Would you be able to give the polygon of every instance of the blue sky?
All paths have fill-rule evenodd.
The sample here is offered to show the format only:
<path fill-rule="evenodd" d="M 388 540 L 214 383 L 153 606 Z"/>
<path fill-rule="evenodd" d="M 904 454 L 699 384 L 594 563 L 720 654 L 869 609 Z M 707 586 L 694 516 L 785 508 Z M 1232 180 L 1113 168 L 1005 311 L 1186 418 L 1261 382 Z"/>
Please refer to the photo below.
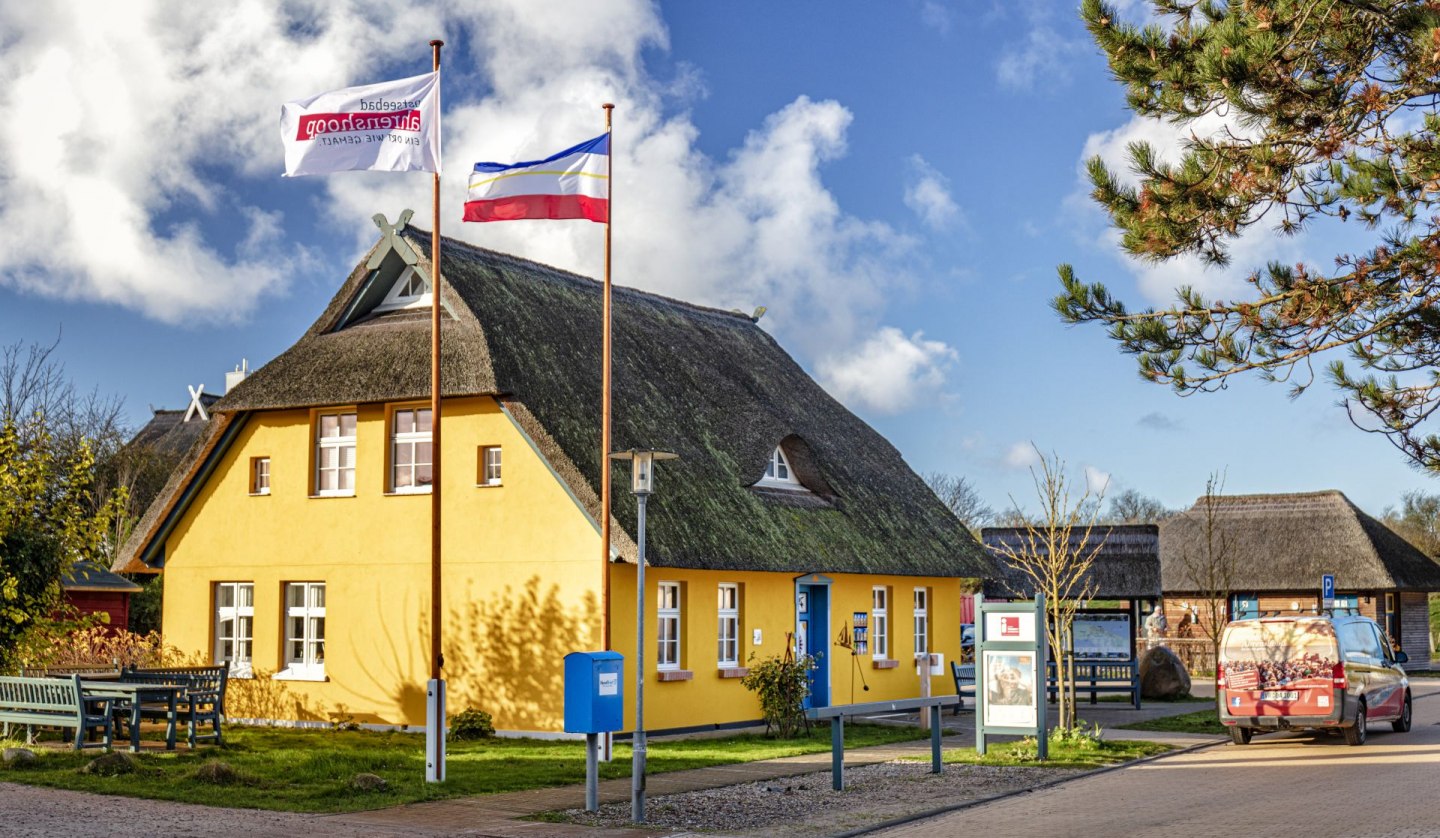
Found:
<path fill-rule="evenodd" d="M 284 180 L 276 126 L 280 103 L 334 88 L 427 72 L 430 37 L 445 38 L 445 184 L 442 232 L 594 276 L 600 272 L 601 227 L 584 221 L 459 224 L 464 172 L 474 160 L 535 159 L 602 132 L 601 101 L 616 102 L 615 281 L 726 308 L 770 307 L 762 323 L 832 392 L 889 438 L 915 469 L 965 475 L 993 506 L 1034 505 L 1026 454 L 1032 442 L 1115 491 L 1133 487 L 1172 506 L 1189 505 L 1212 470 L 1228 469 L 1227 492 L 1341 490 L 1374 514 L 1410 489 L 1437 490 L 1381 437 L 1355 431 L 1324 380 L 1293 402 L 1283 386 L 1239 380 L 1223 393 L 1181 399 L 1142 380 L 1099 328 L 1066 328 L 1048 308 L 1061 261 L 1135 304 L 1161 304 L 1181 281 L 1227 296 L 1247 269 L 1270 258 L 1325 260 L 1335 240 L 1321 233 L 1282 242 L 1262 231 L 1237 242 L 1233 269 L 1136 265 L 1122 257 L 1078 174 L 1086 155 L 1121 161 L 1125 142 L 1142 137 L 1174 150 L 1177 130 L 1135 119 L 1067 2 L 579 2 L 236 2 L 191 10 L 142 1 L 110 9 L 76 0 L 37 5 L 0 0 L 2 120 L 0 178 L 0 342 L 62 340 L 57 352 L 78 384 L 123 396 L 135 425 L 154 407 L 185 407 L 187 384 L 215 391 L 242 357 L 259 366 L 299 337 L 377 234 L 369 216 L 415 207 L 418 226 L 430 227 L 428 176 L 360 173 Z"/>

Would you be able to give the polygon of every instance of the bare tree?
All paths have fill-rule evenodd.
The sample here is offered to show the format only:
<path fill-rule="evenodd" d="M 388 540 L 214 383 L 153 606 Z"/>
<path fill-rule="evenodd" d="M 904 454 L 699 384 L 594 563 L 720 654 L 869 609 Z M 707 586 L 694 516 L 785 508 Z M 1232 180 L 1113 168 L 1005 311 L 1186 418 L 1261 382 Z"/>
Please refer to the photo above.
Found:
<path fill-rule="evenodd" d="M 996 517 L 994 509 L 985 503 L 974 486 L 965 478 L 941 472 L 929 472 L 922 477 L 936 495 L 972 533 L 978 535 L 980 529 L 994 521 Z"/>
<path fill-rule="evenodd" d="M 1067 649 L 1075 612 L 1083 601 L 1091 599 L 1096 592 L 1090 572 L 1100 545 L 1090 539 L 1103 500 L 1103 489 L 1093 495 L 1087 485 L 1077 498 L 1065 474 L 1065 462 L 1054 454 L 1046 458 L 1039 450 L 1039 470 L 1030 468 L 1040 509 L 1034 516 L 1026 516 L 1012 500 L 1017 517 L 1023 520 L 1017 542 L 991 545 L 1003 561 L 1021 575 L 1030 591 L 1012 591 L 1018 596 L 1044 594 L 1047 617 L 1045 629 L 1051 653 L 1057 664 L 1058 700 L 1058 726 L 1069 729 L 1075 725 L 1074 662 L 1062 651 Z M 1044 686 L 1039 684 L 1036 691 L 1043 696 Z"/>
<path fill-rule="evenodd" d="M 1167 508 L 1158 499 L 1145 495 L 1134 489 L 1126 489 L 1111 498 L 1105 519 L 1109 522 L 1120 524 L 1153 524 L 1172 516 L 1176 512 Z"/>
<path fill-rule="evenodd" d="M 1199 625 L 1204 636 L 1209 640 L 1217 661 L 1221 635 L 1228 620 L 1227 602 L 1234 588 L 1237 564 L 1229 537 L 1219 519 L 1219 501 L 1224 488 L 1225 474 L 1212 473 L 1207 479 L 1205 493 L 1197 503 L 1202 537 L 1201 543 L 1196 550 L 1185 549 L 1180 551 L 1178 559 L 1188 580 L 1187 588 L 1193 585 L 1200 598 Z"/>

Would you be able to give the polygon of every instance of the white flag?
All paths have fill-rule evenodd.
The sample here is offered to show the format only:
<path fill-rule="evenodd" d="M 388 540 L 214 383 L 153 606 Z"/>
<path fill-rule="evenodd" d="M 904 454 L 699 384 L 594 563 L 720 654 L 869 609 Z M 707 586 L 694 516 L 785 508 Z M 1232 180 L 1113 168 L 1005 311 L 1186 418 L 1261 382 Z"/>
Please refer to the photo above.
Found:
<path fill-rule="evenodd" d="M 281 134 L 285 149 L 286 177 L 356 170 L 440 172 L 441 151 L 439 71 L 424 75 L 328 92 L 282 105 Z"/>

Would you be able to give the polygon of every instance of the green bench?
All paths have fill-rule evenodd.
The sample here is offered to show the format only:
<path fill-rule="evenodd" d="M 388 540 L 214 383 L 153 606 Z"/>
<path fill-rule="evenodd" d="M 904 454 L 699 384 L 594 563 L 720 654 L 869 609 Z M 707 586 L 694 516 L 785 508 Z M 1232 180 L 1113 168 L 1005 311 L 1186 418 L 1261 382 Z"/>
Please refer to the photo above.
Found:
<path fill-rule="evenodd" d="M 109 701 L 85 698 L 80 675 L 71 675 L 67 678 L 0 676 L 0 721 L 7 725 L 25 725 L 27 734 L 27 744 L 33 744 L 35 727 L 75 728 L 74 749 L 80 750 L 86 747 L 111 748 L 113 734 Z M 93 731 L 102 734 L 99 742 L 86 743 L 87 733 Z"/>
<path fill-rule="evenodd" d="M 184 720 L 187 725 L 187 743 L 192 749 L 201 739 L 222 745 L 221 723 L 224 717 L 224 701 L 228 680 L 229 665 L 213 666 L 186 666 L 141 668 L 128 667 L 121 674 L 121 681 L 128 683 L 174 685 L 183 688 L 177 696 L 176 712 L 177 721 Z M 169 720 L 169 704 L 154 703 L 141 705 L 141 719 Z M 209 733 L 199 732 L 207 725 L 211 728 Z"/>

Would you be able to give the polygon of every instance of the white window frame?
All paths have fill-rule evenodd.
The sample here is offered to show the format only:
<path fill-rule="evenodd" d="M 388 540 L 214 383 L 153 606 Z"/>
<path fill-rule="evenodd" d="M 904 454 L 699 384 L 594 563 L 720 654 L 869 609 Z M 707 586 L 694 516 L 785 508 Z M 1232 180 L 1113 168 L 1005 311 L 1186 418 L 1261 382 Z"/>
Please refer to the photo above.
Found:
<path fill-rule="evenodd" d="M 870 619 L 870 630 L 872 645 L 872 657 L 876 660 L 887 660 L 889 655 L 888 632 L 888 606 L 890 598 L 889 588 L 885 586 L 873 586 L 872 591 L 872 607 Z"/>
<path fill-rule="evenodd" d="M 431 305 L 431 297 L 428 278 L 413 267 L 408 267 L 396 280 L 387 293 L 386 297 L 375 308 L 376 312 L 427 307 Z M 424 290 L 415 291 L 417 287 Z"/>
<path fill-rule="evenodd" d="M 355 495 L 358 424 L 358 413 L 354 411 L 334 411 L 316 414 L 315 437 L 316 442 L 314 487 L 316 496 L 327 497 L 347 497 Z M 333 436 L 324 436 L 324 424 L 327 417 L 336 417 L 336 426 L 340 434 Z M 354 434 L 347 436 L 343 435 L 346 416 L 352 417 L 355 427 Z M 322 488 L 326 472 L 335 473 L 335 488 Z M 326 451 L 336 450 L 334 467 L 325 465 Z M 351 484 L 348 489 L 343 487 L 343 477 L 348 470 Z M 345 453 L 348 449 L 350 466 L 344 465 Z"/>
<path fill-rule="evenodd" d="M 720 583 L 717 588 L 717 666 L 722 669 L 739 667 L 739 627 L 740 593 L 738 583 Z"/>
<path fill-rule="evenodd" d="M 680 584 L 676 582 L 658 582 L 657 589 L 656 611 L 657 615 L 657 670 L 681 670 L 681 607 Z M 665 632 L 668 624 L 670 631 Z"/>
<path fill-rule="evenodd" d="M 214 584 L 215 621 L 213 663 L 217 665 L 228 664 L 230 677 L 241 678 L 253 678 L 254 582 L 218 582 Z M 232 653 L 226 656 L 224 648 L 225 643 L 231 644 Z M 226 592 L 230 603 L 224 606 Z"/>
<path fill-rule="evenodd" d="M 914 591 L 913 608 L 913 627 L 914 631 L 915 655 L 929 654 L 929 624 L 928 620 L 929 602 L 929 589 L 924 587 L 916 587 Z"/>
<path fill-rule="evenodd" d="M 795 476 L 794 471 L 787 456 L 778 445 L 774 450 L 767 464 L 765 473 L 757 485 L 769 486 L 785 488 L 803 488 Z"/>
<path fill-rule="evenodd" d="M 427 494 L 432 491 L 433 479 L 433 444 L 428 462 L 420 463 L 418 452 L 422 444 L 431 444 L 433 436 L 433 413 L 431 417 L 431 431 L 412 430 L 402 433 L 398 431 L 401 414 L 411 414 L 411 428 L 420 428 L 421 414 L 431 414 L 431 408 L 423 405 L 396 409 L 391 413 L 391 465 L 390 484 L 391 492 L 397 494 Z M 420 466 L 431 466 L 431 483 L 419 484 Z M 400 451 L 407 448 L 410 453 L 410 463 L 400 464 Z M 408 471 L 409 485 L 401 485 L 401 479 Z"/>
<path fill-rule="evenodd" d="M 253 457 L 251 468 L 251 495 L 269 495 L 271 491 L 271 462 L 268 456 Z"/>
<path fill-rule="evenodd" d="M 503 466 L 503 451 L 501 445 L 480 446 L 478 457 L 479 461 L 479 477 L 477 485 L 484 486 L 497 486 L 502 485 Z"/>
<path fill-rule="evenodd" d="M 285 668 L 274 676 L 278 679 L 325 681 L 326 607 L 326 582 L 291 582 L 284 586 L 283 597 L 284 611 L 282 631 L 284 642 L 282 652 Z M 297 589 L 301 591 L 300 605 L 291 605 L 291 593 Z M 300 655 L 296 655 L 293 646 L 296 642 L 300 644 Z M 300 630 L 297 636 L 294 620 L 300 620 Z"/>

